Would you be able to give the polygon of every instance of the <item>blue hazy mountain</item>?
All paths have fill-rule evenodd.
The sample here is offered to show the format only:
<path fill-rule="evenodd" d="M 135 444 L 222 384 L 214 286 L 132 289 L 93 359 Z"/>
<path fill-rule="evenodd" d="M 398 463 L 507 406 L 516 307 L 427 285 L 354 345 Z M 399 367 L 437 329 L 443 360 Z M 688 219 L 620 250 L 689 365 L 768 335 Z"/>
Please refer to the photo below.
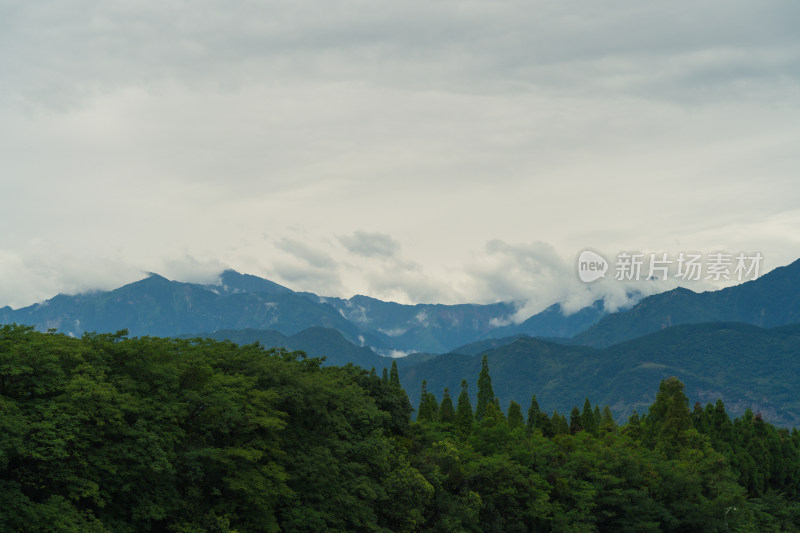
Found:
<path fill-rule="evenodd" d="M 85 331 L 112 332 L 127 328 L 131 335 L 177 336 L 182 334 L 227 329 L 274 329 L 288 335 L 316 326 L 336 329 L 352 341 L 357 340 L 360 333 L 357 327 L 346 319 L 333 307 L 323 304 L 316 304 L 284 287 L 252 276 L 244 276 L 228 271 L 221 278 L 222 283 L 215 285 L 203 285 L 171 281 L 156 274 L 114 290 L 74 295 L 59 295 L 45 302 L 16 310 L 0 310 L 0 320 L 35 326 L 42 330 L 52 328 L 64 333 L 80 336 Z"/>
<path fill-rule="evenodd" d="M 674 375 L 685 383 L 687 397 L 703 404 L 722 399 L 731 414 L 740 415 L 748 408 L 775 423 L 788 426 L 800 425 L 800 397 L 796 394 L 800 386 L 800 324 L 768 328 L 739 323 L 704 323 L 671 327 L 628 341 L 603 348 L 560 344 L 529 337 L 520 337 L 512 342 L 484 352 L 487 356 L 495 395 L 500 399 L 504 410 L 513 399 L 526 408 L 534 392 L 542 409 L 568 413 L 573 406 L 581 407 L 586 396 L 599 405 L 609 404 L 616 417 L 624 418 L 637 408 L 641 414 L 654 400 L 659 381 Z M 443 388 L 448 387 L 451 392 L 460 390 L 461 379 L 467 379 L 474 403 L 482 355 L 451 353 L 400 369 L 401 380 L 414 405 L 418 405 L 421 380 L 427 380 L 427 390 L 441 400 Z"/>
<path fill-rule="evenodd" d="M 348 340 L 337 330 L 330 328 L 312 327 L 289 336 L 275 330 L 244 329 L 240 330 L 219 330 L 212 333 L 201 333 L 194 335 L 182 335 L 188 338 L 194 337 L 209 338 L 217 340 L 228 340 L 241 345 L 251 344 L 257 342 L 266 347 L 281 347 L 291 351 L 303 351 L 310 357 L 326 357 L 324 364 L 341 366 L 350 363 L 355 364 L 367 369 L 374 367 L 380 372 L 385 367 L 390 367 L 392 362 L 390 358 L 380 356 L 368 347 L 357 346 Z"/>
<path fill-rule="evenodd" d="M 358 347 L 369 346 L 381 355 L 397 355 L 415 352 L 444 353 L 456 347 L 482 339 L 518 334 L 554 336 L 573 333 L 603 315 L 602 307 L 566 316 L 552 307 L 539 319 L 533 317 L 515 329 L 507 323 L 518 307 L 512 303 L 443 305 L 439 304 L 404 305 L 357 295 L 349 299 L 328 298 L 305 292 L 301 293 L 260 277 L 225 270 L 215 284 L 199 284 L 171 281 L 157 274 L 111 291 L 99 291 L 75 295 L 58 295 L 47 301 L 16 310 L 7 307 L 0 309 L 0 323 L 19 323 L 79 336 L 86 331 L 109 332 L 126 329 L 133 335 L 175 336 L 223 330 L 273 330 L 289 336 L 309 328 L 332 328 Z"/>
<path fill-rule="evenodd" d="M 112 332 L 127 328 L 131 335 L 154 335 L 167 337 L 223 330 L 273 330 L 289 336 L 309 328 L 332 328 L 358 347 L 369 346 L 382 355 L 397 355 L 415 352 L 444 353 L 456 347 L 482 339 L 518 334 L 554 336 L 575 333 L 605 313 L 595 307 L 567 316 L 553 308 L 545 310 L 539 320 L 535 316 L 519 325 L 518 331 L 507 324 L 518 308 L 512 303 L 443 305 L 439 304 L 404 305 L 357 295 L 349 299 L 329 298 L 306 292 L 298 292 L 263 278 L 226 269 L 215 284 L 200 284 L 171 281 L 157 274 L 111 291 L 99 291 L 74 295 L 61 294 L 42 303 L 14 310 L 8 307 L 0 309 L 0 322 L 32 325 L 41 330 L 53 329 L 79 337 L 84 331 Z"/>
<path fill-rule="evenodd" d="M 607 315 L 573 338 L 573 342 L 593 346 L 607 346 L 637 337 L 675 325 L 708 322 L 740 322 L 763 327 L 770 327 L 788 324 L 800 323 L 800 259 L 789 265 L 777 268 L 755 280 L 716 291 L 697 293 L 685 288 L 679 288 L 645 298 L 628 310 Z"/>

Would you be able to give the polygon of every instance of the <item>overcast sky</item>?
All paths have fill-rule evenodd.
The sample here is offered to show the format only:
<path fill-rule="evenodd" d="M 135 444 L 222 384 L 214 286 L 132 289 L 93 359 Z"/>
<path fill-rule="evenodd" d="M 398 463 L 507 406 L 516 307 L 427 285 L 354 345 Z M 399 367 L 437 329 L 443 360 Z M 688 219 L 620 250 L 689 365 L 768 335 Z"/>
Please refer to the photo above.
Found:
<path fill-rule="evenodd" d="M 435 1 L 330 0 L 288 1 L 183 0 L 4 1 L 0 12 L 0 305 L 23 306 L 65 292 L 114 288 L 155 271 L 175 280 L 208 281 L 226 267 L 258 275 L 299 290 L 346 297 L 359 293 L 406 303 L 524 300 L 530 313 L 558 300 L 577 307 L 599 296 L 625 294 L 621 282 L 580 283 L 574 270 L 577 253 L 588 247 L 612 258 L 620 252 L 761 252 L 765 271 L 800 258 L 800 4 L 795 0 Z M 667 283 L 639 282 L 640 291 L 663 290 Z"/>

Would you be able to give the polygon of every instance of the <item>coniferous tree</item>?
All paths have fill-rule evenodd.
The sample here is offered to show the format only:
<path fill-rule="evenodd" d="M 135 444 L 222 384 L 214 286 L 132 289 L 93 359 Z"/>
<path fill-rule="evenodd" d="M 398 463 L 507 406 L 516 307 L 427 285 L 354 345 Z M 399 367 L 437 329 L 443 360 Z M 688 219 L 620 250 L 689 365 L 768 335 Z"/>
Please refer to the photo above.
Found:
<path fill-rule="evenodd" d="M 650 406 L 647 416 L 643 419 L 642 430 L 643 441 L 648 447 L 655 448 L 660 438 L 659 436 L 668 417 L 671 417 L 671 426 L 668 432 L 670 436 L 665 435 L 665 439 L 671 442 L 670 446 L 674 444 L 673 440 L 679 438 L 678 432 L 688 428 L 678 429 L 685 425 L 684 414 L 691 428 L 691 416 L 688 409 L 688 400 L 683 392 L 684 384 L 674 376 L 660 381 L 659 390 L 656 396 L 656 401 Z M 672 407 L 672 413 L 668 413 Z"/>
<path fill-rule="evenodd" d="M 688 400 L 683 393 L 681 383 L 681 389 L 670 398 L 669 403 L 663 423 L 657 436 L 657 448 L 661 450 L 666 454 L 668 458 L 674 458 L 679 453 L 680 449 L 685 448 L 688 443 L 688 439 L 687 430 L 692 429 L 692 424 L 691 415 L 688 408 Z"/>
<path fill-rule="evenodd" d="M 397 365 L 397 362 L 393 360 L 392 363 L 390 373 L 390 381 L 389 379 L 390 384 L 399 388 L 401 386 L 399 378 L 399 373 Z"/>
<path fill-rule="evenodd" d="M 599 424 L 599 429 L 604 432 L 608 432 L 613 431 L 616 427 L 616 423 L 611 412 L 610 408 L 607 404 L 603 409 L 600 419 Z"/>
<path fill-rule="evenodd" d="M 482 365 L 478 380 L 478 385 L 477 404 L 475 412 L 475 418 L 480 421 L 485 415 L 486 410 L 489 404 L 493 402 L 495 397 L 492 386 L 491 379 L 489 372 L 487 355 L 482 356 Z"/>
<path fill-rule="evenodd" d="M 729 447 L 733 442 L 733 425 L 726 411 L 722 399 L 718 399 L 715 404 L 709 420 L 711 434 L 713 443 L 728 443 Z"/>
<path fill-rule="evenodd" d="M 588 398 L 586 398 L 581 416 L 581 420 L 583 429 L 593 435 L 597 435 L 597 421 L 594 413 L 592 409 L 591 404 Z"/>
<path fill-rule="evenodd" d="M 439 421 L 443 423 L 451 423 L 455 421 L 455 415 L 456 415 L 452 400 L 449 393 L 449 389 L 445 387 L 442 401 L 439 410 Z"/>
<path fill-rule="evenodd" d="M 473 421 L 473 414 L 471 404 L 468 393 L 468 385 L 466 380 L 462 378 L 461 387 L 461 391 L 457 400 L 456 417 L 456 423 L 458 430 L 461 435 L 469 435 L 471 432 Z"/>
<path fill-rule="evenodd" d="M 638 414 L 635 409 L 629 417 L 628 422 L 624 429 L 625 433 L 629 435 L 632 439 L 637 441 L 641 440 L 642 434 L 641 421 Z"/>
<path fill-rule="evenodd" d="M 707 435 L 710 433 L 710 426 L 708 417 L 706 411 L 699 402 L 695 402 L 691 417 L 692 417 L 692 422 L 695 429 L 702 434 Z"/>
<path fill-rule="evenodd" d="M 508 412 L 508 419 L 509 427 L 512 429 L 519 427 L 523 427 L 524 423 L 524 419 L 522 414 L 521 407 L 518 403 L 512 400 L 509 405 Z"/>
<path fill-rule="evenodd" d="M 377 377 L 377 375 L 375 367 L 371 367 L 370 374 L 369 372 L 370 377 Z"/>
<path fill-rule="evenodd" d="M 425 421 L 430 422 L 434 421 L 434 412 L 433 407 L 431 404 L 431 394 L 427 390 L 427 381 L 423 379 L 421 387 L 420 401 L 417 418 L 418 421 Z"/>
<path fill-rule="evenodd" d="M 386 367 L 384 367 L 383 370 L 382 379 L 383 383 L 388 384 L 389 382 L 388 371 Z"/>
<path fill-rule="evenodd" d="M 500 407 L 498 398 L 494 398 L 494 400 L 488 404 L 483 417 L 482 422 L 486 422 L 491 419 L 493 422 L 489 425 L 493 426 L 505 421 L 505 417 Z"/>
<path fill-rule="evenodd" d="M 584 429 L 581 414 L 581 412 L 577 406 L 574 406 L 571 411 L 570 418 L 569 427 L 569 431 L 572 435 L 576 434 Z"/>
<path fill-rule="evenodd" d="M 567 421 L 565 416 L 558 413 L 557 408 L 553 413 L 550 423 L 551 431 L 552 435 L 569 434 L 569 425 Z"/>
<path fill-rule="evenodd" d="M 526 426 L 530 434 L 536 427 L 537 417 L 541 411 L 540 410 L 537 399 L 535 394 L 533 394 L 531 399 L 531 403 L 528 412 L 528 416 Z"/>

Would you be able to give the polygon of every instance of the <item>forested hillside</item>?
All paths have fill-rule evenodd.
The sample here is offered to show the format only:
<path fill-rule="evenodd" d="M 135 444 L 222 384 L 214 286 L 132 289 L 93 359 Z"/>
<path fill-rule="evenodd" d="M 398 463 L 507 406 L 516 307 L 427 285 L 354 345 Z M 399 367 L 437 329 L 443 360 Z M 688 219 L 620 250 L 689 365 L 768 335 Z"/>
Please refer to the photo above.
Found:
<path fill-rule="evenodd" d="M 477 375 L 477 402 L 472 409 L 466 380 L 459 391 L 424 390 L 415 417 L 395 367 L 376 374 L 354 366 L 324 366 L 300 353 L 217 341 L 126 337 L 125 333 L 86 335 L 78 339 L 19 326 L 0 327 L 0 531 L 148 532 L 373 531 L 687 531 L 797 531 L 800 524 L 800 432 L 776 428 L 750 412 L 732 421 L 721 402 L 691 407 L 681 382 L 673 378 L 662 381 L 654 405 L 622 424 L 588 398 L 568 413 L 543 413 L 533 396 L 528 406 L 495 397 L 487 358 Z"/>
<path fill-rule="evenodd" d="M 757 279 L 715 291 L 697 293 L 682 287 L 645 298 L 629 310 L 608 315 L 575 336 L 572 342 L 599 347 L 608 346 L 676 325 L 712 322 L 740 322 L 768 328 L 783 325 L 800 323 L 800 293 L 797 282 L 800 275 L 800 259 L 790 264 L 777 268 Z"/>
<path fill-rule="evenodd" d="M 721 397 L 734 413 L 740 416 L 749 408 L 774 423 L 789 427 L 800 424 L 800 403 L 797 392 L 800 382 L 800 325 L 790 325 L 767 329 L 745 324 L 727 323 L 681 325 L 661 330 L 636 339 L 601 349 L 575 345 L 564 345 L 527 337 L 522 337 L 497 347 L 484 343 L 478 344 L 492 365 L 497 394 L 502 398 L 524 403 L 534 392 L 547 409 L 567 409 L 587 396 L 610 405 L 615 416 L 627 416 L 635 409 L 646 409 L 655 399 L 655 389 L 660 381 L 671 376 L 677 376 L 684 382 L 691 397 L 702 402 L 714 402 Z M 419 385 L 424 378 L 432 389 L 441 391 L 445 386 L 455 390 L 463 378 L 476 375 L 480 367 L 480 355 L 447 354 L 400 369 L 401 381 L 415 404 L 419 398 Z"/>

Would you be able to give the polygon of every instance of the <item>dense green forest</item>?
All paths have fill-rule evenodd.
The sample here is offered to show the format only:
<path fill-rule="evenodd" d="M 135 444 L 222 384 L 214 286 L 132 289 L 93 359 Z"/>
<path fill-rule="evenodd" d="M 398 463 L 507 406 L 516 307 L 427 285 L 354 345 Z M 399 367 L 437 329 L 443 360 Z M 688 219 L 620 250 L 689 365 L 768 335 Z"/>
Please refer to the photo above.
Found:
<path fill-rule="evenodd" d="M 9 324 L 0 328 L 0 531 L 144 532 L 379 531 L 571 532 L 594 531 L 800 531 L 800 432 L 772 426 L 751 411 L 731 421 L 722 403 L 690 406 L 682 382 L 672 377 L 661 382 L 654 405 L 621 424 L 604 408 L 587 400 L 567 413 L 542 413 L 534 395 L 529 405 L 503 404 L 495 397 L 486 357 L 474 384 L 462 382 L 460 391 L 430 391 L 424 382 L 416 410 L 399 384 L 397 365 L 375 372 L 352 366 L 325 366 L 301 353 L 201 339 L 128 338 L 125 332 L 70 337 Z M 472 407 L 468 389 L 477 388 L 477 403 Z"/>

